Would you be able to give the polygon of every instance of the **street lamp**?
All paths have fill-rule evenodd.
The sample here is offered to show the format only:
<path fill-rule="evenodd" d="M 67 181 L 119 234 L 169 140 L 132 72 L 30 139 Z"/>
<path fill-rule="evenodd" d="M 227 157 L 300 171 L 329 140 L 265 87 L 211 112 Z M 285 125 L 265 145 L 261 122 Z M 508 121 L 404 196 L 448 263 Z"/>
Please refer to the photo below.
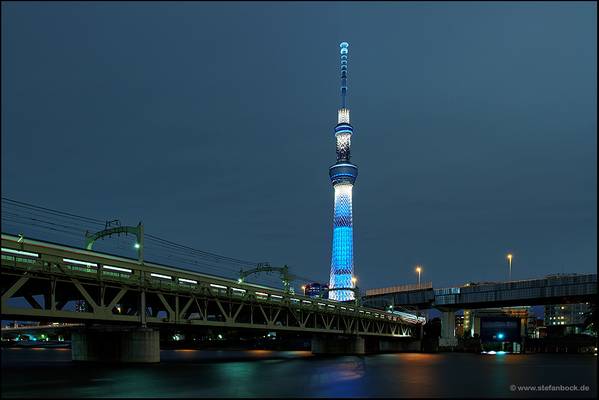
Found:
<path fill-rule="evenodd" d="M 421 266 L 417 266 L 416 269 L 417 274 L 418 272 L 418 285 L 420 288 L 421 280 L 421 272 L 422 270 Z"/>
<path fill-rule="evenodd" d="M 352 276 L 351 280 L 353 289 L 354 299 L 356 306 L 359 306 L 360 299 L 359 298 L 359 291 L 356 285 L 357 279 L 355 276 Z"/>
<path fill-rule="evenodd" d="M 510 253 L 508 253 L 506 257 L 508 261 L 509 271 L 509 279 L 511 282 L 512 268 L 512 263 L 513 255 Z"/>
<path fill-rule="evenodd" d="M 303 290 L 303 294 L 305 297 L 306 293 L 306 286 L 304 285 L 302 285 L 301 288 Z"/>

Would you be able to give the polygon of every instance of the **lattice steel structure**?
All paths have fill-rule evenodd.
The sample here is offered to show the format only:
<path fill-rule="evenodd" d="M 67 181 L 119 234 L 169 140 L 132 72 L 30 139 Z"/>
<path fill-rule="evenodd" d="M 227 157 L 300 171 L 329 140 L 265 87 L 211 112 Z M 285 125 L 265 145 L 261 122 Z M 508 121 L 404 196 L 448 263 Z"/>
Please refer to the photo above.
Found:
<path fill-rule="evenodd" d="M 50 321 L 86 322 L 102 325 L 145 326 L 152 328 L 168 325 L 226 328 L 277 331 L 292 331 L 300 333 L 354 335 L 411 340 L 419 338 L 419 324 L 386 311 L 309 297 L 263 286 L 148 262 L 142 262 L 118 256 L 30 239 L 21 240 L 17 237 L 2 233 L 1 274 L 0 284 L 2 319 Z M 85 309 L 74 309 L 68 305 L 80 301 L 86 304 Z"/>
<path fill-rule="evenodd" d="M 354 271 L 353 258 L 353 229 L 352 206 L 352 195 L 353 185 L 356 179 L 358 171 L 357 167 L 350 162 L 351 137 L 353 133 L 353 128 L 350 123 L 349 112 L 347 105 L 347 87 L 348 43 L 343 41 L 340 45 L 341 71 L 341 107 L 338 112 L 338 123 L 335 128 L 337 162 L 329 168 L 329 174 L 334 190 L 335 195 L 333 225 L 332 256 L 329 288 L 353 288 L 355 283 L 352 279 Z M 334 300 L 343 301 L 354 300 L 354 292 L 350 290 L 338 290 L 329 292 L 329 298 Z"/>

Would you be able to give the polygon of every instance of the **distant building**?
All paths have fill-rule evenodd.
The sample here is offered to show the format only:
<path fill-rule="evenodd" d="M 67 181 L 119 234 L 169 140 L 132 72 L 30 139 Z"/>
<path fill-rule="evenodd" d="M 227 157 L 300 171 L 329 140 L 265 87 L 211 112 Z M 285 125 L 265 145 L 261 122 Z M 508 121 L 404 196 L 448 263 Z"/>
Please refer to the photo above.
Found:
<path fill-rule="evenodd" d="M 463 335 L 467 333 L 467 336 L 472 336 L 473 332 L 473 330 L 472 310 L 465 309 L 464 311 L 463 318 L 463 326 L 462 331 Z"/>
<path fill-rule="evenodd" d="M 524 306 L 522 307 L 512 307 L 492 308 L 469 310 L 464 310 L 463 330 L 464 334 L 469 334 L 472 338 L 476 334 L 480 336 L 481 334 L 481 321 L 485 320 L 511 318 L 518 321 L 517 325 L 519 330 L 519 334 L 521 337 L 525 336 L 529 328 L 529 306 Z"/>
<path fill-rule="evenodd" d="M 306 284 L 305 287 L 305 295 L 309 297 L 316 298 L 328 298 L 327 296 L 328 284 L 323 284 L 315 282 L 314 283 Z"/>
<path fill-rule="evenodd" d="M 480 338 L 482 342 L 520 342 L 522 337 L 522 330 L 521 319 L 513 316 L 499 315 L 489 315 L 481 318 L 480 323 Z"/>
<path fill-rule="evenodd" d="M 462 335 L 464 336 L 468 336 L 472 337 L 474 334 L 474 325 L 473 314 L 473 310 L 464 310 L 464 319 L 463 323 L 464 325 L 462 329 Z"/>
<path fill-rule="evenodd" d="M 462 315 L 456 315 L 455 318 L 455 336 L 459 337 L 463 337 L 464 335 L 464 321 L 465 317 Z"/>
<path fill-rule="evenodd" d="M 536 331 L 537 327 L 537 319 L 535 315 L 529 314 L 527 320 L 526 337 L 530 338 L 534 338 L 535 336 Z M 543 321 L 544 320 L 540 320 L 541 323 L 544 327 Z"/>
<path fill-rule="evenodd" d="M 567 304 L 547 305 L 545 306 L 544 325 L 553 332 L 557 332 L 561 334 L 574 334 L 581 333 L 584 329 L 584 322 L 586 318 L 585 314 L 589 311 L 589 307 L 588 303 L 577 303 L 575 304 Z"/>
<path fill-rule="evenodd" d="M 544 326 L 543 319 L 538 319 L 534 314 L 530 313 L 529 313 L 527 318 L 526 327 L 526 336 L 530 338 L 537 337 L 536 334 L 537 328 Z"/>
<path fill-rule="evenodd" d="M 535 317 L 529 317 L 529 321 L 527 329 L 527 337 L 536 339 L 543 338 L 547 336 L 547 332 L 546 328 L 544 324 L 544 319 L 539 319 Z"/>

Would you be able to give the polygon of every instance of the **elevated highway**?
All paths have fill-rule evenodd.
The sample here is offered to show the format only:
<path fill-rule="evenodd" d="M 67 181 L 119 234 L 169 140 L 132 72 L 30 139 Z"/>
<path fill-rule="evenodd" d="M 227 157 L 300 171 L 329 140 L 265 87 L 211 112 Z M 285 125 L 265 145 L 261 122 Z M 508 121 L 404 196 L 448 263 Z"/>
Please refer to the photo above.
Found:
<path fill-rule="evenodd" d="M 362 304 L 385 310 L 401 307 L 415 309 L 422 309 L 435 308 L 441 310 L 442 331 L 440 343 L 450 346 L 455 345 L 455 311 L 462 309 L 469 309 L 552 304 L 595 302 L 597 295 L 597 274 L 557 274 L 535 279 L 502 282 L 472 283 L 460 286 L 435 289 L 432 284 L 400 286 L 367 290 Z"/>
<path fill-rule="evenodd" d="M 459 309 L 470 309 L 496 307 L 555 304 L 581 302 L 587 302 L 593 299 L 597 294 L 597 274 L 560 274 L 534 279 L 503 282 L 474 283 L 453 287 L 434 289 L 430 283 L 422 286 L 412 285 L 401 287 L 394 287 L 368 290 L 363 300 L 364 304 L 383 308 L 390 305 L 418 308 Z"/>

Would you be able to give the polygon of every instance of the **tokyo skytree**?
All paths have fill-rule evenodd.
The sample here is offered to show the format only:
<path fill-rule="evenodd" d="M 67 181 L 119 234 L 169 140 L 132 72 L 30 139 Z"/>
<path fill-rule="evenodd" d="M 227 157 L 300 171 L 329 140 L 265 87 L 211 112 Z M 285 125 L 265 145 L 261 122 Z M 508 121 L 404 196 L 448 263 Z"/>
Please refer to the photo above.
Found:
<path fill-rule="evenodd" d="M 352 189 L 358 173 L 358 167 L 350 162 L 350 151 L 353 128 L 350 122 L 350 114 L 347 105 L 347 91 L 348 51 L 349 43 L 341 42 L 340 48 L 341 94 L 341 106 L 338 112 L 338 122 L 335 128 L 336 147 L 337 159 L 336 163 L 329 168 L 329 176 L 334 189 L 333 241 L 329 290 L 329 299 L 341 301 L 354 300 L 354 292 L 350 290 L 330 290 L 337 288 L 353 288 L 355 284 L 354 276 L 353 251 Z"/>

